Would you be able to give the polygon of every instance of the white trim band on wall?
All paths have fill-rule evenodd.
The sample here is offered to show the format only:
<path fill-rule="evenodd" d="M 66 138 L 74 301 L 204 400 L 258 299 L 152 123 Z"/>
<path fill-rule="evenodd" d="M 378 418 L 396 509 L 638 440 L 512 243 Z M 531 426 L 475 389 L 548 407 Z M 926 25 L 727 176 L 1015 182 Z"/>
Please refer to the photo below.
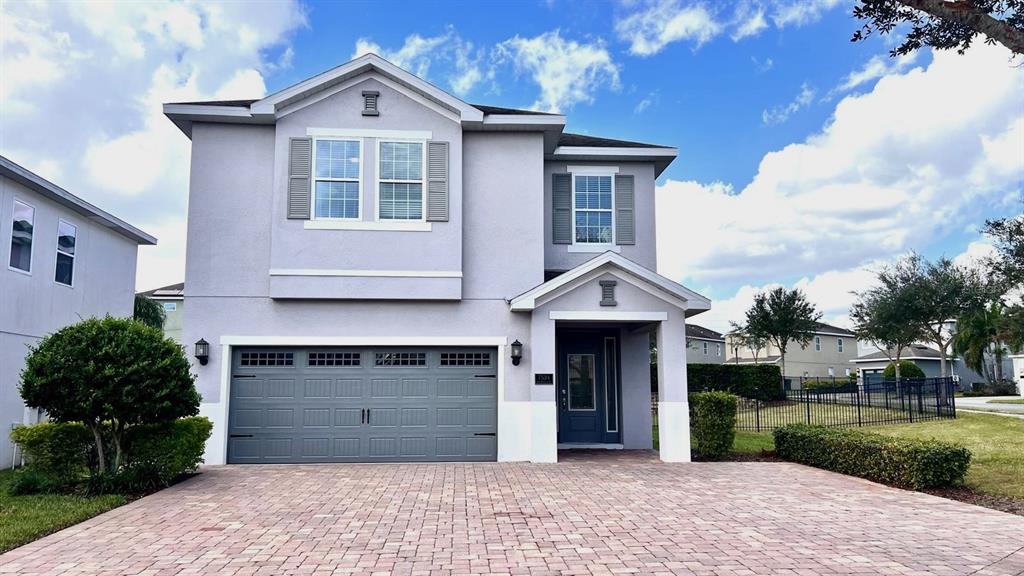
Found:
<path fill-rule="evenodd" d="M 508 344 L 508 338 L 503 336 L 462 336 L 456 337 L 410 336 L 389 337 L 373 336 L 264 336 L 224 335 L 220 338 L 220 345 L 241 346 L 432 346 L 504 346 Z"/>
<path fill-rule="evenodd" d="M 273 276 L 337 277 L 404 278 L 462 278 L 462 271 L 398 270 L 367 270 L 345 269 L 270 269 L 269 274 Z"/>
<path fill-rule="evenodd" d="M 549 311 L 549 320 L 572 320 L 595 321 L 641 321 L 645 322 L 662 321 L 668 321 L 668 312 L 640 312 L 618 311 Z"/>
<path fill-rule="evenodd" d="M 433 138 L 433 131 L 413 130 L 364 129 L 330 128 L 323 128 L 311 127 L 306 130 L 307 136 L 332 137 L 377 138 L 393 138 L 423 140 L 428 140 Z"/>

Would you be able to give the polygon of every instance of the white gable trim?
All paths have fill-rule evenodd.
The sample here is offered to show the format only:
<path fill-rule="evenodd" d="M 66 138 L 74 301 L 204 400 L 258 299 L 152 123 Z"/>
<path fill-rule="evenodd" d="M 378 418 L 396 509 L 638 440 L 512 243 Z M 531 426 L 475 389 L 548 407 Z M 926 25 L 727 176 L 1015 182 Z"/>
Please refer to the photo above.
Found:
<path fill-rule="evenodd" d="M 606 266 L 597 268 L 565 284 L 537 297 L 534 304 L 535 308 L 553 301 L 568 293 L 573 291 L 580 287 L 597 279 L 606 274 L 610 274 L 616 278 L 628 283 L 633 287 L 681 309 L 685 310 L 689 309 L 689 304 L 686 299 L 666 292 L 650 285 L 643 279 L 616 268 Z"/>
<path fill-rule="evenodd" d="M 461 119 L 459 112 L 455 111 L 417 93 L 379 73 L 370 71 L 326 89 L 306 98 L 288 105 L 277 111 L 276 117 L 280 118 L 307 107 L 366 81 L 373 79 L 454 122 L 459 123 Z M 252 104 L 253 108 L 260 102 Z"/>
<path fill-rule="evenodd" d="M 638 264 L 616 253 L 608 251 L 579 266 L 512 299 L 509 304 L 512 311 L 529 311 L 562 293 L 561 289 L 570 290 L 590 278 L 613 268 L 627 273 L 625 280 L 639 288 L 668 301 L 673 301 L 685 309 L 698 311 L 709 310 L 711 304 L 709 299 Z M 641 281 L 634 283 L 633 278 Z"/>

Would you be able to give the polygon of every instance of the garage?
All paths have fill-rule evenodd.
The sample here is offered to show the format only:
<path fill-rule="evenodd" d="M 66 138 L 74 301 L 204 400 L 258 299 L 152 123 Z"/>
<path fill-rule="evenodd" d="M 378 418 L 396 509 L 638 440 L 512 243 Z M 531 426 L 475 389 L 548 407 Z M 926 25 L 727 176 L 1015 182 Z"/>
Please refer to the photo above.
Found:
<path fill-rule="evenodd" d="M 497 360 L 494 348 L 319 348 L 234 348 L 233 352 L 229 408 L 228 463 L 280 463 L 494 461 L 497 456 Z"/>

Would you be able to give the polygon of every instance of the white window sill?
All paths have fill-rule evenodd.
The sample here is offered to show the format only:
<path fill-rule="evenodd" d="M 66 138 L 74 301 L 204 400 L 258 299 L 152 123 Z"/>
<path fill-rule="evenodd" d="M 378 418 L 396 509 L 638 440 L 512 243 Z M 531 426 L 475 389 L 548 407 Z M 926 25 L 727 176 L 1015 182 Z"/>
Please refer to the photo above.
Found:
<path fill-rule="evenodd" d="M 332 220 L 305 220 L 304 229 L 315 230 L 349 230 L 429 232 L 432 230 L 432 223 L 423 221 L 384 221 Z"/>
<path fill-rule="evenodd" d="M 616 253 L 621 253 L 621 247 L 617 245 L 607 244 L 573 244 L 568 246 L 568 253 L 603 253 L 609 251 Z"/>

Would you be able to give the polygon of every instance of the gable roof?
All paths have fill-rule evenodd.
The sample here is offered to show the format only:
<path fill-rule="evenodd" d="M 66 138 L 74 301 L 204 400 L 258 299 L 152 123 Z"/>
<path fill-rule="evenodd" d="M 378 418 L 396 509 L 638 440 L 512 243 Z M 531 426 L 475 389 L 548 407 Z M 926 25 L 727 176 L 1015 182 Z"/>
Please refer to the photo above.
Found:
<path fill-rule="evenodd" d="M 0 176 L 6 177 L 23 185 L 44 197 L 76 212 L 84 216 L 91 221 L 110 229 L 132 240 L 141 245 L 155 245 L 158 239 L 82 199 L 3 156 L 0 156 Z"/>
<path fill-rule="evenodd" d="M 755 362 L 755 358 L 740 357 L 738 358 L 734 356 L 725 360 L 724 364 L 775 364 L 779 362 L 782 356 L 777 355 L 770 355 L 768 356 L 759 357 Z"/>
<path fill-rule="evenodd" d="M 522 109 L 502 107 L 489 105 L 477 104 L 473 104 L 471 105 L 480 110 L 486 115 L 533 115 L 556 116 L 561 116 L 560 114 Z"/>
<path fill-rule="evenodd" d="M 614 139 L 591 136 L 587 135 L 563 132 L 559 139 L 559 146 L 601 147 L 645 148 L 669 148 L 661 145 Z"/>
<path fill-rule="evenodd" d="M 138 293 L 141 295 L 158 299 L 178 299 L 184 297 L 184 282 L 180 282 L 178 283 Z"/>
<path fill-rule="evenodd" d="M 933 360 L 938 361 L 940 358 L 940 352 L 926 345 L 915 344 L 904 348 L 901 352 L 901 360 Z M 889 362 L 889 355 L 884 351 L 879 351 L 852 360 L 851 362 L 857 363 L 882 361 Z M 948 359 L 954 360 L 953 356 Z"/>
<path fill-rule="evenodd" d="M 511 311 L 530 311 L 543 303 L 544 297 L 552 294 L 578 280 L 614 269 L 623 272 L 626 277 L 634 279 L 649 286 L 666 297 L 682 302 L 688 317 L 710 309 L 711 303 L 709 299 L 612 251 L 607 251 L 592 259 L 513 298 L 509 302 Z"/>
<path fill-rule="evenodd" d="M 686 325 L 686 334 L 687 338 L 721 341 L 724 341 L 724 337 L 722 334 L 699 325 L 688 323 Z"/>
<path fill-rule="evenodd" d="M 820 322 L 817 323 L 818 328 L 817 333 L 847 336 L 855 336 L 855 333 L 851 330 Z"/>

